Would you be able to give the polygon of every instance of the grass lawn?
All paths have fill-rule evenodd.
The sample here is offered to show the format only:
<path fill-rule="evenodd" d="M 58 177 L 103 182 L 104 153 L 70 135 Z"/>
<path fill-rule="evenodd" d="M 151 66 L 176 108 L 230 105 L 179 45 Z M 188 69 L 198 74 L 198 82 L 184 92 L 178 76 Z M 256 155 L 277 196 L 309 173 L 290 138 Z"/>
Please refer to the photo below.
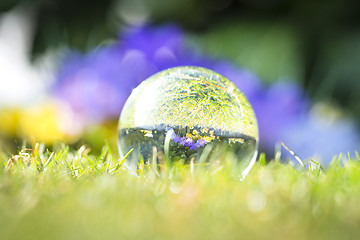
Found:
<path fill-rule="evenodd" d="M 193 166 L 178 164 L 169 167 L 165 166 L 159 171 L 150 165 L 140 165 L 139 176 L 130 175 L 121 164 L 123 162 L 112 155 L 110 147 L 105 146 L 100 156 L 93 156 L 85 146 L 73 151 L 66 145 L 52 153 L 40 145 L 35 145 L 34 150 L 23 150 L 9 159 L 5 154 L 0 154 L 0 205 L 0 239 L 358 239 L 360 232 L 360 157 L 356 158 L 342 166 L 334 162 L 327 170 L 322 170 L 316 165 L 307 170 L 282 164 L 277 161 L 266 163 L 264 155 L 260 156 L 259 160 L 244 181 L 239 180 L 239 170 L 230 162 L 216 162 L 206 166 Z"/>

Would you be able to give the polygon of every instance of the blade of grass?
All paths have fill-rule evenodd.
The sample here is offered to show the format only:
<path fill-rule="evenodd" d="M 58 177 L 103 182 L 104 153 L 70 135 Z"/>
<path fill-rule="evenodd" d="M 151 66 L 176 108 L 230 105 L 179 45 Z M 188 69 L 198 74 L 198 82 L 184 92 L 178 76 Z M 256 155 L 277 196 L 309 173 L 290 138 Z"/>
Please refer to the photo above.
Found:
<path fill-rule="evenodd" d="M 307 170 L 304 163 L 303 162 L 299 156 L 298 158 L 298 154 L 297 156 L 294 151 L 293 151 L 289 148 L 281 141 L 282 142 L 280 142 L 283 147 L 296 159 L 305 170 Z"/>

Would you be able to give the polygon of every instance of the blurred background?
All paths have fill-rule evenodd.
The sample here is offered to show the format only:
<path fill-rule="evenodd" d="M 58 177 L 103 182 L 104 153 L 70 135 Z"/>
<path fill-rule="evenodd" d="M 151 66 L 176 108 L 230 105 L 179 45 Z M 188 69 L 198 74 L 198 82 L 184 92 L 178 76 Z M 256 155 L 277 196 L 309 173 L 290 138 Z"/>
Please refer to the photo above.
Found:
<path fill-rule="evenodd" d="M 45 0 L 1 0 L 0 8 L 0 148 L 9 154 L 14 153 L 20 146 L 37 141 L 45 143 L 51 148 L 63 142 L 77 146 L 87 143 L 96 153 L 107 142 L 116 148 L 116 126 L 121 109 L 132 89 L 152 74 L 169 67 L 184 65 L 195 65 L 210 68 L 229 78 L 245 93 L 255 110 L 260 130 L 260 150 L 272 157 L 277 142 L 282 141 L 303 159 L 312 159 L 328 164 L 337 153 L 354 155 L 359 148 L 360 98 L 360 5 L 354 0 L 313 1 L 275 0 L 100 0 L 95 1 Z"/>

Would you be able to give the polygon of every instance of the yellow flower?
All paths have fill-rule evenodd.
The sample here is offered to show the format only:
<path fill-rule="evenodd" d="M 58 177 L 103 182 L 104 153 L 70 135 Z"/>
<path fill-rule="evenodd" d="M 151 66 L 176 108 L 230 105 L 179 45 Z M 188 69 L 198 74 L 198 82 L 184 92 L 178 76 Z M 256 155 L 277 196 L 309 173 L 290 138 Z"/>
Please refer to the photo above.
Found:
<path fill-rule="evenodd" d="M 18 129 L 18 123 L 19 119 L 20 109 L 14 108 L 7 108 L 9 109 L 4 109 L 0 110 L 0 135 L 7 137 L 15 137 L 17 133 Z"/>
<path fill-rule="evenodd" d="M 207 133 L 208 132 L 208 128 L 205 127 L 201 129 L 202 134 L 203 133 Z"/>
<path fill-rule="evenodd" d="M 43 142 L 47 144 L 51 144 L 58 140 L 68 142 L 70 142 L 76 139 L 76 136 L 72 136 L 65 132 L 60 126 L 64 123 L 61 121 L 67 120 L 62 117 L 61 111 L 58 106 L 55 102 L 50 101 L 50 102 L 43 105 L 34 106 L 29 109 L 23 111 L 19 118 L 19 132 L 22 137 L 29 139 L 35 139 L 36 141 Z"/>
<path fill-rule="evenodd" d="M 193 135 L 190 133 L 186 133 L 185 137 L 186 135 L 186 138 L 193 138 Z"/>

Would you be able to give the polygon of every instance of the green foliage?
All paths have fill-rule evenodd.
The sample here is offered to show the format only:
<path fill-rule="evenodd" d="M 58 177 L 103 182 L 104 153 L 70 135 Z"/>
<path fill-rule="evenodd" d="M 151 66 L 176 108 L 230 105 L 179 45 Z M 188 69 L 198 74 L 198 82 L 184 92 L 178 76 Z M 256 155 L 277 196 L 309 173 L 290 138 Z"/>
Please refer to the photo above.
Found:
<path fill-rule="evenodd" d="M 240 182 L 237 169 L 229 162 L 215 162 L 208 166 L 194 164 L 186 165 L 178 163 L 170 167 L 165 165 L 158 168 L 152 164 L 140 163 L 138 175 L 129 174 L 122 164 L 124 159 L 116 159 L 109 146 L 105 146 L 100 155 L 96 156 L 89 153 L 89 148 L 83 146 L 76 150 L 64 146 L 53 152 L 46 150 L 44 146 L 37 144 L 31 150 L 23 149 L 17 154 L 8 159 L 0 155 L 3 162 L 0 167 L 0 230 L 2 239 L 107 239 L 111 238 L 128 239 L 260 239 L 270 238 L 285 239 L 343 239 L 354 238 L 359 234 L 360 208 L 358 203 L 360 199 L 360 157 L 341 166 L 335 157 L 332 165 L 326 171 L 314 162 L 307 171 L 302 168 L 296 169 L 290 165 L 284 165 L 276 161 L 267 162 L 264 154 L 260 155 L 259 160 L 246 178 Z"/>
<path fill-rule="evenodd" d="M 300 45 L 300 39 L 297 32 L 289 25 L 273 21 L 248 20 L 244 19 L 243 21 L 226 21 L 215 24 L 210 31 L 192 36 L 192 40 L 200 43 L 204 50 L 220 57 L 226 57 L 241 66 L 258 74 L 261 79 L 269 83 L 280 80 L 294 80 L 300 82 L 304 79 L 303 72 L 304 65 Z"/>

